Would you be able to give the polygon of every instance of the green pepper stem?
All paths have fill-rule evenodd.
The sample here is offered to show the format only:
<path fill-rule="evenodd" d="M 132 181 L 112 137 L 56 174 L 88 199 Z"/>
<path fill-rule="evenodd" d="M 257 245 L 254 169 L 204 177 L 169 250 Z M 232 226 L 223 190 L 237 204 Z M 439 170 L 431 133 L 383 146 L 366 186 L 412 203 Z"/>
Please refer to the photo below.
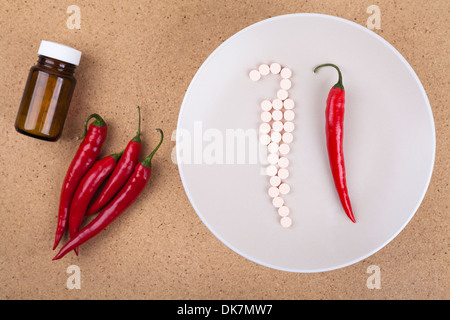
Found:
<path fill-rule="evenodd" d="M 144 167 L 150 168 L 151 166 L 151 161 L 154 155 L 161 145 L 163 141 L 164 135 L 162 130 L 160 129 L 156 129 L 156 131 L 160 132 L 161 136 L 161 138 L 159 143 L 157 146 L 148 157 L 144 159 L 141 163 Z"/>
<path fill-rule="evenodd" d="M 328 66 L 331 67 L 335 68 L 338 72 L 339 77 L 338 81 L 334 86 L 334 88 L 339 88 L 343 90 L 344 90 L 343 82 L 342 77 L 341 71 L 340 70 L 337 66 L 333 64 L 327 63 L 328 64 L 323 64 L 318 66 L 314 69 L 314 73 L 318 73 L 317 72 L 320 68 Z"/>
<path fill-rule="evenodd" d="M 93 118 L 97 119 L 92 123 L 92 124 L 98 127 L 102 127 L 107 125 L 100 115 L 96 114 L 91 114 L 86 120 L 84 126 L 84 132 L 80 137 L 79 135 L 78 140 L 80 140 L 84 138 L 86 136 L 88 128 L 88 122 Z"/>
<path fill-rule="evenodd" d="M 111 156 L 116 162 L 120 159 L 123 154 L 124 150 L 121 151 L 121 152 L 113 154 L 111 154 Z"/>
<path fill-rule="evenodd" d="M 141 131 L 141 115 L 140 108 L 138 105 L 137 107 L 139 114 L 139 119 L 138 130 L 136 136 L 131 140 L 138 143 L 141 143 L 140 135 Z"/>

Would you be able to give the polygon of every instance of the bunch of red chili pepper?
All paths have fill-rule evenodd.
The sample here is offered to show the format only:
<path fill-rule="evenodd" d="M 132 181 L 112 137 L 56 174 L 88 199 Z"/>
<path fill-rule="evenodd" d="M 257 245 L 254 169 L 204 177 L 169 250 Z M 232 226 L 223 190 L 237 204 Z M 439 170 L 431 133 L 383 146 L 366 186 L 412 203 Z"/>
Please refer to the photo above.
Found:
<path fill-rule="evenodd" d="M 144 189 L 150 179 L 152 158 L 163 142 L 163 133 L 161 129 L 157 129 L 161 136 L 159 143 L 149 156 L 139 163 L 142 147 L 140 138 L 141 132 L 140 127 L 141 119 L 139 106 L 139 126 L 136 136 L 129 142 L 124 151 L 98 159 L 103 144 L 107 135 L 107 126 L 104 120 L 97 114 L 90 115 L 86 120 L 84 134 L 80 137 L 82 141 L 70 165 L 63 183 L 60 200 L 57 228 L 53 250 L 57 247 L 67 229 L 69 229 L 70 239 L 52 260 L 56 260 L 61 258 L 73 249 L 78 256 L 78 247 L 102 231 L 128 208 L 138 197 Z M 84 216 L 99 214 L 88 224 L 80 230 Z M 88 129 L 88 124 L 91 119 L 96 119 L 91 123 Z M 105 182 L 106 183 L 100 191 L 100 186 Z M 100 194 L 94 198 L 98 190 Z"/>

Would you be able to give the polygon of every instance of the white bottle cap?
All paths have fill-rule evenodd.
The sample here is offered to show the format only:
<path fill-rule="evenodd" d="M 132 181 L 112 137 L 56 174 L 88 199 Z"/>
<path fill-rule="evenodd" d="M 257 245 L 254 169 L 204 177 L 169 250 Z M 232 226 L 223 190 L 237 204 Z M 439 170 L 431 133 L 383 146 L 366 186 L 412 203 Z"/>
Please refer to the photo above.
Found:
<path fill-rule="evenodd" d="M 81 58 L 81 52 L 68 46 L 53 42 L 42 40 L 40 46 L 39 50 L 37 55 L 42 55 L 51 58 L 55 59 L 72 64 L 78 66 Z"/>

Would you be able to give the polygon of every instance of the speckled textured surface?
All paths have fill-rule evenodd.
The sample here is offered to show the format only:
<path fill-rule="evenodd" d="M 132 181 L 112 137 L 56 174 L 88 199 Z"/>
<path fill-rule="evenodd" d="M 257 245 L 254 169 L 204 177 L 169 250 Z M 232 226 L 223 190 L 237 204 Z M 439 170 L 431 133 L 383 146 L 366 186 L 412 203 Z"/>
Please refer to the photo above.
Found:
<path fill-rule="evenodd" d="M 186 0 L 148 1 L 53 1 L 19 0 L 0 2 L 0 94 L 2 105 L 0 112 L 1 146 L 0 159 L 0 299 L 449 299 L 448 265 L 449 225 L 449 107 L 449 1 L 298 1 L 251 0 L 247 1 Z M 174 142 L 169 139 L 177 124 L 178 114 L 186 89 L 197 70 L 213 50 L 236 32 L 260 20 L 287 13 L 312 12 L 339 16 L 365 26 L 368 15 L 365 10 L 374 3 L 380 7 L 382 20 L 381 29 L 375 31 L 389 42 L 406 58 L 418 75 L 429 97 L 436 124 L 437 150 L 434 174 L 427 194 L 418 212 L 397 238 L 376 254 L 354 265 L 339 270 L 316 274 L 294 274 L 272 270 L 249 261 L 231 251 L 211 234 L 196 215 L 185 194 L 176 165 L 170 160 Z M 100 236 L 80 248 L 80 257 L 70 254 L 63 260 L 51 262 L 59 193 L 64 174 L 78 144 L 75 138 L 81 132 L 85 117 L 94 112 L 100 113 L 111 127 L 102 155 L 120 151 L 137 130 L 136 104 L 142 107 L 143 154 L 148 154 L 159 138 L 154 129 L 160 126 L 166 133 L 166 140 L 153 162 L 153 179 L 138 201 Z M 83 52 L 81 64 L 76 73 L 78 83 L 62 138 L 56 143 L 42 142 L 16 133 L 13 125 L 29 69 L 36 61 L 39 44 L 44 39 L 59 42 L 75 47 Z M 66 287 L 67 267 L 74 264 L 81 268 L 81 290 L 70 290 Z M 380 290 L 368 290 L 366 269 L 371 265 L 380 266 L 382 286 Z M 74 4 L 81 8 L 81 30 L 67 29 L 67 7 Z"/>

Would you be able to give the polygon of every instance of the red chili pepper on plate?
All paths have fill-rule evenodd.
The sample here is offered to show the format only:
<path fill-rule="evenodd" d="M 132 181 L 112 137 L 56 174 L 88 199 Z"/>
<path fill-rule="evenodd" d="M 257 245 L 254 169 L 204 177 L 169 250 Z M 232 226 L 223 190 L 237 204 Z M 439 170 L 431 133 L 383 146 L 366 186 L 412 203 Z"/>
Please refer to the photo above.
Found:
<path fill-rule="evenodd" d="M 83 139 L 69 167 L 64 180 L 60 197 L 58 220 L 53 250 L 57 247 L 67 227 L 69 216 L 69 212 L 73 196 L 79 183 L 86 172 L 89 170 L 96 160 L 100 152 L 107 135 L 107 127 L 105 121 L 97 114 L 91 114 L 85 122 L 85 130 L 83 135 L 78 139 Z M 95 117 L 95 119 L 87 129 L 88 122 Z"/>
<path fill-rule="evenodd" d="M 328 66 L 335 68 L 338 72 L 339 77 L 338 81 L 329 92 L 326 105 L 326 132 L 327 148 L 329 157 L 329 161 L 336 189 L 338 193 L 343 208 L 350 220 L 355 223 L 356 221 L 354 217 L 347 187 L 343 147 L 344 120 L 345 104 L 345 91 L 342 80 L 342 75 L 340 70 L 335 64 L 322 64 L 314 69 L 315 74 L 320 68 Z"/>
<path fill-rule="evenodd" d="M 137 164 L 132 175 L 123 187 L 117 194 L 95 218 L 84 228 L 75 235 L 59 252 L 52 260 L 58 260 L 77 247 L 81 245 L 98 234 L 114 221 L 118 217 L 135 201 L 144 189 L 150 179 L 151 173 L 151 162 L 154 155 L 159 148 L 163 141 L 163 130 L 157 129 L 161 135 L 161 140 L 157 146 L 148 157 L 144 159 L 141 163 Z"/>
<path fill-rule="evenodd" d="M 69 227 L 70 237 L 73 238 L 78 231 L 80 227 L 88 206 L 93 196 L 105 179 L 109 176 L 116 166 L 118 160 L 122 154 L 122 153 L 113 154 L 96 161 L 89 171 L 85 175 L 80 182 L 74 194 L 69 213 Z M 78 248 L 74 248 L 77 255 L 78 255 Z"/>
<path fill-rule="evenodd" d="M 100 211 L 117 193 L 126 182 L 133 172 L 136 165 L 139 161 L 142 147 L 141 143 L 140 134 L 141 122 L 140 109 L 138 106 L 139 114 L 139 124 L 137 134 L 128 144 L 122 156 L 107 183 L 97 198 L 89 207 L 86 214 L 91 215 Z"/>

